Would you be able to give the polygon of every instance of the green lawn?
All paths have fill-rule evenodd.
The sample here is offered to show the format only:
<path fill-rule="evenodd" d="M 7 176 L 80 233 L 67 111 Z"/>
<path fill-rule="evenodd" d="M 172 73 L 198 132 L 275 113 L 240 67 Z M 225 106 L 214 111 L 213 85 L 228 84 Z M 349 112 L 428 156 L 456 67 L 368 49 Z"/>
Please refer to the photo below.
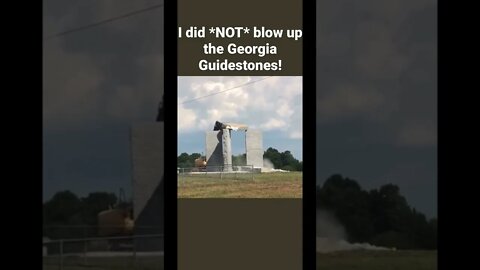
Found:
<path fill-rule="evenodd" d="M 316 260 L 317 264 L 316 269 L 321 270 L 432 270 L 437 269 L 437 251 L 396 251 L 347 251 L 324 254 L 317 254 Z"/>
<path fill-rule="evenodd" d="M 316 259 L 317 263 L 316 269 L 321 270 L 433 270 L 437 269 L 437 251 L 343 251 L 326 254 L 318 254 Z M 123 269 L 144 270 L 163 270 L 163 256 L 151 257 L 137 258 L 137 262 L 134 264 L 132 257 L 102 258 L 88 258 L 86 265 L 82 258 L 65 258 L 63 270 L 119 270 Z M 59 269 L 59 263 L 58 258 L 44 258 L 43 270 L 55 270 Z"/>
<path fill-rule="evenodd" d="M 188 176 L 178 175 L 178 197 L 181 198 L 302 198 L 302 172 L 286 172 L 284 173 L 273 173 L 225 175 L 220 178 L 220 175 L 192 175 Z"/>
<path fill-rule="evenodd" d="M 89 257 L 86 261 L 81 257 L 68 257 L 64 258 L 63 265 L 63 270 L 121 270 L 125 269 L 136 270 L 160 270 L 164 269 L 163 256 L 153 256 L 151 257 L 138 257 L 135 262 L 132 257 Z M 44 258 L 43 259 L 43 270 L 56 270 L 60 269 L 60 263 L 58 258 L 52 257 Z"/>

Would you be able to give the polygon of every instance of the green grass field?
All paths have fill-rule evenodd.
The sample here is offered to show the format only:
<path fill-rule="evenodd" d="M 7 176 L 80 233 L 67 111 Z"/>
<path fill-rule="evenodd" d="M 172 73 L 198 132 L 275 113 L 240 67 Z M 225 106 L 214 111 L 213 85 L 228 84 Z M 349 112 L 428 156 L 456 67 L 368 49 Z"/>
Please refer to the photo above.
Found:
<path fill-rule="evenodd" d="M 285 173 L 274 173 L 250 174 L 226 175 L 221 179 L 219 175 L 191 175 L 187 176 L 179 175 L 178 180 L 178 197 L 181 198 L 302 198 L 302 172 L 287 172 Z"/>
<path fill-rule="evenodd" d="M 164 261 L 163 256 L 153 256 L 151 257 L 139 257 L 135 260 L 131 257 L 90 257 L 85 260 L 81 257 L 65 257 L 63 261 L 63 270 L 123 270 L 127 269 L 132 270 L 160 270 L 164 269 Z M 59 257 L 43 257 L 43 270 L 56 270 L 60 269 Z"/>
<path fill-rule="evenodd" d="M 437 269 L 437 251 L 344 251 L 326 254 L 317 254 L 316 260 L 317 264 L 316 269 L 321 270 L 433 270 Z M 119 270 L 123 269 L 144 270 L 159 270 L 164 269 L 163 264 L 163 257 L 159 256 L 160 257 L 138 258 L 136 263 L 133 262 L 132 257 L 116 258 L 88 258 L 86 265 L 82 258 L 65 258 L 63 270 Z M 44 258 L 43 270 L 55 270 L 59 269 L 59 265 L 58 258 Z"/>
<path fill-rule="evenodd" d="M 437 251 L 396 251 L 348 251 L 325 254 L 317 254 L 316 261 L 317 266 L 316 269 L 321 270 L 433 270 L 437 269 Z"/>

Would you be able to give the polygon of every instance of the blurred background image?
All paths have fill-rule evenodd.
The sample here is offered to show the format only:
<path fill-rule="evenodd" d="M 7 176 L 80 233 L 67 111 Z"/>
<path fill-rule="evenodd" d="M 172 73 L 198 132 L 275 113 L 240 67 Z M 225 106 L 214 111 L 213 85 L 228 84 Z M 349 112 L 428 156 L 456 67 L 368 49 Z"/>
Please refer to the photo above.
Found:
<path fill-rule="evenodd" d="M 43 2 L 43 223 L 43 241 L 44 269 L 136 269 L 163 269 L 163 167 L 153 166 L 149 174 L 143 172 L 143 167 L 152 167 L 152 163 L 163 164 L 163 148 L 163 117 L 161 113 L 164 80 L 163 63 L 164 47 L 163 30 L 164 12 L 163 1 L 107 1 L 77 1 L 51 0 Z"/>
<path fill-rule="evenodd" d="M 317 0 L 317 180 L 317 269 L 436 269 L 437 223 L 437 2 L 433 0 L 341 1 Z M 164 159 L 158 155 L 164 147 L 155 139 L 163 136 L 161 109 L 164 78 L 163 1 L 92 0 L 80 1 L 50 0 L 43 3 L 43 188 L 44 269 L 80 269 L 91 267 L 98 269 L 163 269 L 163 221 L 154 218 L 163 215 L 163 167 L 146 174 L 136 168 L 148 168 Z M 142 180 L 152 185 L 135 188 Z M 138 163 L 144 156 L 149 161 Z"/>
<path fill-rule="evenodd" d="M 318 0 L 317 5 L 317 226 L 317 269 L 399 269 L 436 269 L 437 222 L 437 2 L 433 0 L 411 1 L 347 1 Z"/>

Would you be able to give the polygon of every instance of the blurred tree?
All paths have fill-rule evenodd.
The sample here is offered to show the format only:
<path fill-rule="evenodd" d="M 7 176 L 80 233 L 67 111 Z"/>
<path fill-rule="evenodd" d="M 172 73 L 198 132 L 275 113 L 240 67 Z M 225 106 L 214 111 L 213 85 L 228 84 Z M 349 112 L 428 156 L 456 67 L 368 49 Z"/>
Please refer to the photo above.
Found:
<path fill-rule="evenodd" d="M 296 170 L 299 171 L 303 171 L 303 161 L 302 161 L 298 162 L 298 164 Z"/>
<path fill-rule="evenodd" d="M 67 190 L 68 191 L 64 191 L 58 192 L 48 201 L 44 205 L 44 216 L 46 224 L 53 223 L 64 224 L 68 224 L 71 219 L 78 213 L 81 208 L 81 202 L 79 198 L 72 192 Z"/>
<path fill-rule="evenodd" d="M 383 185 L 378 189 L 373 189 L 368 192 L 362 189 L 358 183 L 354 180 L 336 174 L 329 177 L 321 187 L 317 187 L 317 208 L 329 210 L 336 216 L 347 232 L 349 241 L 356 242 L 368 242 L 376 245 L 406 249 L 412 248 L 429 249 L 437 249 L 437 223 L 436 218 L 428 221 L 424 215 L 409 206 L 405 197 L 401 195 L 399 187 L 392 184 Z"/>
<path fill-rule="evenodd" d="M 355 181 L 337 174 L 338 175 L 333 175 L 327 179 L 318 195 L 320 207 L 331 211 L 335 214 L 341 223 L 343 224 L 348 235 L 349 241 L 358 242 L 362 242 L 367 240 L 373 235 L 373 227 L 371 223 L 371 220 L 368 201 L 368 193 L 362 190 L 359 184 Z"/>
<path fill-rule="evenodd" d="M 234 155 L 232 158 L 232 164 L 235 166 L 243 166 L 247 165 L 246 162 L 246 154 L 241 154 L 239 155 Z"/>
<path fill-rule="evenodd" d="M 181 168 L 190 168 L 195 166 L 195 159 L 200 158 L 201 156 L 201 154 L 197 153 L 193 153 L 189 155 L 188 153 L 181 153 L 177 158 L 177 166 Z"/>
<path fill-rule="evenodd" d="M 94 192 L 89 194 L 84 198 L 78 198 L 72 191 L 62 191 L 57 193 L 48 201 L 43 204 L 44 230 L 44 235 L 53 239 L 62 238 L 73 238 L 91 236 L 96 235 L 97 216 L 99 212 L 109 209 L 110 206 L 114 206 L 117 202 L 116 194 L 104 192 Z"/>
<path fill-rule="evenodd" d="M 189 161 L 189 157 L 188 153 L 183 153 L 178 156 L 177 159 L 177 166 L 181 168 L 192 167 Z"/>
<path fill-rule="evenodd" d="M 97 216 L 99 212 L 109 209 L 111 207 L 113 208 L 117 203 L 117 197 L 114 193 L 102 192 L 92 192 L 86 197 L 81 199 L 82 205 L 82 219 L 85 224 L 94 226 L 97 225 Z"/>
<path fill-rule="evenodd" d="M 288 150 L 284 152 L 279 152 L 277 149 L 270 147 L 264 152 L 263 158 L 266 159 L 270 160 L 270 161 L 273 165 L 275 169 L 280 169 L 292 171 L 302 171 L 303 167 L 303 163 L 300 162 L 296 159 L 294 157 L 290 151 Z"/>
<path fill-rule="evenodd" d="M 280 155 L 282 163 L 282 169 L 292 171 L 297 171 L 299 167 L 299 163 L 300 163 L 298 160 L 294 158 L 290 151 L 287 150 L 287 151 L 281 153 Z"/>
<path fill-rule="evenodd" d="M 274 168 L 278 169 L 282 167 L 282 164 L 280 152 L 278 150 L 271 147 L 269 147 L 264 153 L 263 158 L 266 159 L 267 159 L 273 164 Z"/>
<path fill-rule="evenodd" d="M 44 236 L 50 237 L 52 239 L 64 238 L 81 237 L 83 234 L 83 230 L 73 229 L 69 226 L 83 225 L 83 223 L 80 212 L 81 208 L 81 201 L 72 191 L 65 191 L 57 192 L 49 201 L 45 202 L 43 206 L 44 228 Z"/>
<path fill-rule="evenodd" d="M 269 147 L 264 153 L 263 158 L 269 160 L 273 164 L 274 168 L 292 171 L 303 171 L 303 163 L 294 158 L 294 157 L 290 151 L 280 152 L 276 148 Z M 194 153 L 190 155 L 187 153 L 181 153 L 177 158 L 177 166 L 181 168 L 185 168 L 194 167 L 194 160 L 202 156 L 198 153 Z M 246 154 L 241 154 L 232 156 L 232 165 L 239 166 L 246 165 Z"/>

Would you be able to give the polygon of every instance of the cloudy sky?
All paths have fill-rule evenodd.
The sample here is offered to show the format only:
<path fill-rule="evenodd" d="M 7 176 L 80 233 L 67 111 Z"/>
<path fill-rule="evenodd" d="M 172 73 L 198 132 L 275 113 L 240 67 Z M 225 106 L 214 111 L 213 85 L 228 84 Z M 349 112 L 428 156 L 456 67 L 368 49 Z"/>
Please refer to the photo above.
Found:
<path fill-rule="evenodd" d="M 431 216 L 436 215 L 437 171 L 437 144 L 436 0 L 317 0 L 317 183 L 321 184 L 330 174 L 337 173 L 355 179 L 365 188 L 375 188 L 387 183 L 397 184 L 413 206 Z M 43 42 L 43 93 L 44 199 L 50 198 L 56 191 L 70 189 L 81 195 L 98 190 L 117 191 L 121 187 L 131 192 L 131 179 L 128 138 L 128 129 L 132 123 L 154 121 L 158 104 L 163 92 L 163 7 L 117 21 Z M 295 85 L 296 78 L 270 78 L 242 89 L 180 106 L 180 111 L 187 115 L 179 124 L 180 151 L 202 151 L 197 140 L 199 132 L 221 118 L 271 128 L 265 135 L 265 145 L 292 150 L 297 156 L 301 156 L 299 145 L 301 134 L 297 134 L 298 99 L 290 95 L 289 85 Z M 44 0 L 44 37 L 52 34 L 161 3 L 153 0 L 86 0 L 80 1 Z M 260 78 L 237 77 L 233 78 L 187 78 L 179 80 L 180 102 L 199 95 Z M 265 87 L 279 96 L 272 104 L 267 101 L 268 93 L 259 92 Z M 211 104 L 223 106 L 221 110 L 212 109 Z M 259 113 L 263 110 L 269 110 L 269 114 Z"/>
<path fill-rule="evenodd" d="M 243 76 L 241 77 L 179 77 L 178 84 L 178 131 L 179 137 L 178 153 L 186 152 L 191 153 L 196 152 L 201 153 L 205 151 L 205 131 L 213 130 L 215 121 L 244 123 L 253 128 L 262 130 L 264 138 L 264 148 L 273 147 L 281 151 L 290 150 L 297 159 L 302 160 L 302 77 L 253 77 Z M 232 145 L 234 154 L 245 153 L 244 139 L 240 132 L 233 138 Z M 223 91 L 225 92 L 215 95 L 211 95 Z"/>
<path fill-rule="evenodd" d="M 131 177 L 129 139 L 129 128 L 133 123 L 155 121 L 158 105 L 163 93 L 163 7 L 146 12 L 107 24 L 48 40 L 43 42 L 43 114 L 44 126 L 43 130 L 44 164 L 43 181 L 44 199 L 49 199 L 56 191 L 69 189 L 82 196 L 92 191 L 104 190 L 118 193 L 119 188 L 125 188 L 128 195 L 131 190 Z M 44 1 L 43 31 L 46 36 L 158 4 L 164 1 L 94 0 L 71 1 L 59 0 Z"/>
<path fill-rule="evenodd" d="M 370 0 L 366 1 L 344 0 L 317 1 L 317 183 L 323 183 L 327 177 L 336 172 L 356 180 L 365 188 L 375 188 L 387 183 L 397 184 L 409 203 L 429 216 L 435 216 L 437 207 L 437 112 L 437 51 L 436 0 Z"/>

